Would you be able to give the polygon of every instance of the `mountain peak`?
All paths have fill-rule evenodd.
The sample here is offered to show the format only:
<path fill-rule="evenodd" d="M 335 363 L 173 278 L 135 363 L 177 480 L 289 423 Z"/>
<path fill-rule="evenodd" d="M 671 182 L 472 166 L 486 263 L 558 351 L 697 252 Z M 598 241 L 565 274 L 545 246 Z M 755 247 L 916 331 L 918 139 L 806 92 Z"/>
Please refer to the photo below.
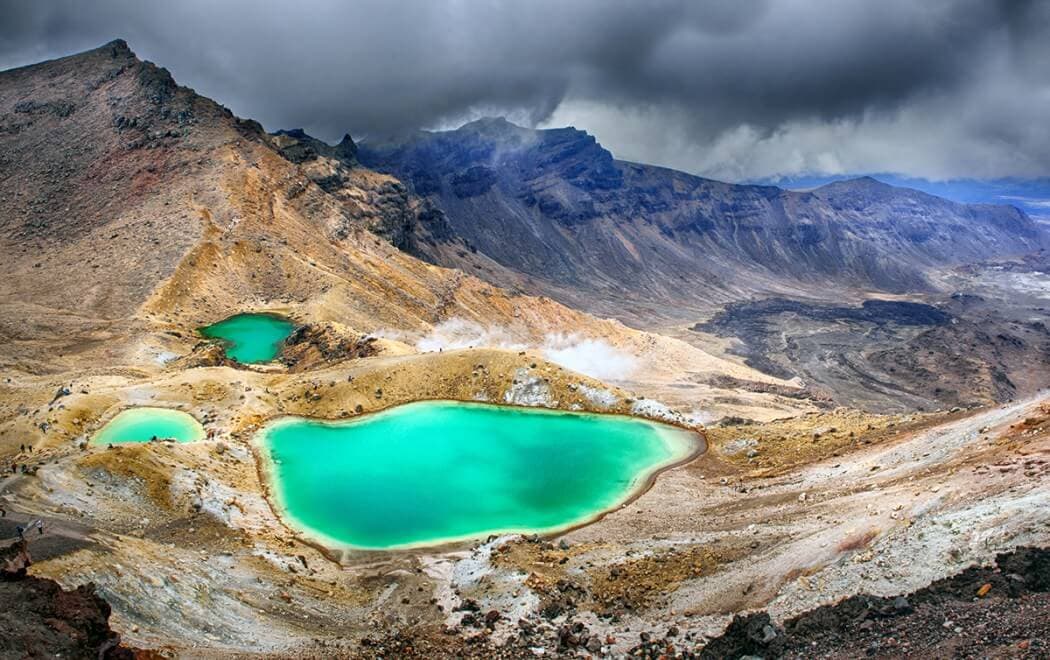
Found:
<path fill-rule="evenodd" d="M 499 117 L 485 117 L 469 122 L 454 130 L 434 133 L 438 135 L 472 135 L 498 143 L 510 144 L 516 146 L 540 146 L 544 148 L 553 148 L 564 149 L 570 144 L 572 151 L 595 150 L 595 157 L 612 160 L 611 154 L 598 142 L 596 138 L 585 130 L 570 126 L 540 129 L 527 127 L 516 124 L 501 116 Z"/>
<path fill-rule="evenodd" d="M 121 59 L 138 60 L 137 56 L 132 50 L 126 40 L 119 37 L 97 47 L 65 56 L 57 59 L 57 61 L 68 60 L 81 60 L 99 56 L 106 57 L 113 59 Z M 31 65 L 32 67 L 48 63 L 42 62 L 37 65 Z"/>
<path fill-rule="evenodd" d="M 331 145 L 310 135 L 303 128 L 279 129 L 271 134 L 271 142 L 285 157 L 293 162 L 300 163 L 313 160 L 319 156 L 336 159 L 348 166 L 352 166 L 356 163 L 357 151 L 357 146 L 349 134 L 345 134 L 339 143 Z"/>
<path fill-rule="evenodd" d="M 80 71 L 85 68 L 100 67 L 107 67 L 116 61 L 121 65 L 127 65 L 136 63 L 140 61 L 124 39 L 115 39 L 98 47 L 57 58 L 10 69 L 0 71 L 0 75 L 17 77 L 34 75 L 34 72 L 46 69 L 53 69 Z"/>
<path fill-rule="evenodd" d="M 504 116 L 486 116 L 466 123 L 461 126 L 459 130 L 468 129 L 494 129 L 503 130 L 523 127 L 521 127 L 509 121 Z"/>
<path fill-rule="evenodd" d="M 134 53 L 130 48 L 125 39 L 117 38 L 99 47 L 98 51 L 107 49 L 116 54 L 126 54 L 134 57 Z"/>
<path fill-rule="evenodd" d="M 862 176 L 834 181 L 815 188 L 812 192 L 819 193 L 856 193 L 879 194 L 892 192 L 898 188 L 871 176 L 866 175 Z"/>
<path fill-rule="evenodd" d="M 451 132 L 464 134 L 468 133 L 496 139 L 519 137 L 535 133 L 534 129 L 523 127 L 509 121 L 504 117 L 485 117 L 474 120 L 463 125 Z"/>
<path fill-rule="evenodd" d="M 891 188 L 894 187 L 881 181 L 870 175 L 865 175 L 843 179 L 829 183 L 821 187 L 835 186 L 857 188 L 857 187 L 876 188 Z"/>
<path fill-rule="evenodd" d="M 95 48 L 66 56 L 53 61 L 57 62 L 66 61 L 73 63 L 80 62 L 98 62 L 102 63 L 113 60 L 125 61 L 129 64 L 142 62 L 123 38 L 117 38 Z M 43 65 L 48 64 L 44 61 Z"/>
<path fill-rule="evenodd" d="M 279 129 L 274 132 L 274 135 L 281 135 L 300 140 L 305 139 L 310 137 L 303 128 L 293 128 L 291 129 Z"/>

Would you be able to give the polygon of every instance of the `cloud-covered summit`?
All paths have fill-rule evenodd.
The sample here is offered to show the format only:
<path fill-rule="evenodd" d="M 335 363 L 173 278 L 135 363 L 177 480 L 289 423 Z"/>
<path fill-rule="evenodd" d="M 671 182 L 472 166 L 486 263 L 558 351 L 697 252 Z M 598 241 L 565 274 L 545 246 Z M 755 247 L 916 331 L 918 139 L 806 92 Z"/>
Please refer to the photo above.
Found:
<path fill-rule="evenodd" d="M 120 36 L 141 56 L 167 66 L 180 81 L 273 129 L 299 126 L 328 139 L 449 126 L 483 115 L 500 114 L 531 125 L 576 125 L 593 133 L 618 156 L 732 180 L 813 172 L 892 171 L 933 178 L 1047 175 L 1050 167 L 1050 5 L 1039 2 L 963 0 L 838 0 L 735 0 L 634 2 L 627 0 L 452 1 L 302 0 L 293 3 L 189 0 L 177 3 L 55 0 L 28 3 L 0 0 L 0 68 L 8 68 L 93 47 Z"/>

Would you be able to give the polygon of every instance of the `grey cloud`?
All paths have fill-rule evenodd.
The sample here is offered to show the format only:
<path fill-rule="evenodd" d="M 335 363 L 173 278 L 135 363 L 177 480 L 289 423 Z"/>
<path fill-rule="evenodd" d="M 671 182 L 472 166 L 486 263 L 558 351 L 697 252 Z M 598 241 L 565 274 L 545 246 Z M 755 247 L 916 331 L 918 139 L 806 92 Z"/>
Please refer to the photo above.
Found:
<path fill-rule="evenodd" d="M 41 0 L 31 3 L 0 0 L 0 69 L 93 47 L 120 35 L 141 56 L 170 68 L 178 80 L 273 129 L 298 126 L 327 139 L 451 125 L 483 114 L 502 114 L 533 124 L 569 123 L 591 130 L 618 155 L 730 179 L 821 171 L 895 171 L 924 177 L 1050 174 L 1050 138 L 1044 128 L 1050 99 L 1050 8 L 1041 2 L 965 0 L 835 0 L 711 0 L 702 2 L 605 0 L 459 1 L 301 0 L 289 3 L 191 0 L 180 2 Z"/>

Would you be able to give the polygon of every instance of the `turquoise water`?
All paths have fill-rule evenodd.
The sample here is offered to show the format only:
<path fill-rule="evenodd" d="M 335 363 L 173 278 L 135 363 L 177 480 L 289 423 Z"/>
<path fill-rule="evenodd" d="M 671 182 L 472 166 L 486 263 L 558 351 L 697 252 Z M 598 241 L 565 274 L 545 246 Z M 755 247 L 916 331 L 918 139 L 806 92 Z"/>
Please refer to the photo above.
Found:
<path fill-rule="evenodd" d="M 123 410 L 93 436 L 91 443 L 97 445 L 105 445 L 113 443 L 125 443 L 148 442 L 155 437 L 159 439 L 173 439 L 178 442 L 190 442 L 203 439 L 206 435 L 203 427 L 193 416 L 181 411 L 164 408 L 142 407 Z"/>
<path fill-rule="evenodd" d="M 280 352 L 281 342 L 289 336 L 295 327 L 293 322 L 283 317 L 271 314 L 252 314 L 235 315 L 217 323 L 199 329 L 202 336 L 221 340 L 225 344 L 227 357 L 245 364 L 269 362 L 275 359 Z"/>
<path fill-rule="evenodd" d="M 698 437 L 692 432 L 635 418 L 555 412 L 443 401 L 411 403 L 355 420 L 332 422 L 286 417 L 266 424 L 256 437 L 276 508 L 291 527 L 327 546 L 384 549 L 475 538 L 499 532 L 547 533 L 580 524 L 623 502 L 640 489 L 655 471 L 684 459 L 696 449 Z"/>

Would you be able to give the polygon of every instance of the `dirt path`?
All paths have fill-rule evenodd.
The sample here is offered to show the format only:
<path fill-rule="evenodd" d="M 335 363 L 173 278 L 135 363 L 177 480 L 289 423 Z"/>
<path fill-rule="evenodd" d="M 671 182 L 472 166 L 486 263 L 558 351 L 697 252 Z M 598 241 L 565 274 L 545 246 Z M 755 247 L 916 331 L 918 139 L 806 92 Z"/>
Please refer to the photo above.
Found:
<path fill-rule="evenodd" d="M 18 539 L 17 526 L 27 526 L 38 520 L 43 524 L 42 532 L 34 527 L 25 534 L 34 561 L 44 561 L 58 557 L 77 550 L 94 546 L 95 542 L 91 537 L 91 528 L 51 517 L 34 515 L 8 509 L 6 516 L 0 519 L 0 546 L 8 545 Z"/>

